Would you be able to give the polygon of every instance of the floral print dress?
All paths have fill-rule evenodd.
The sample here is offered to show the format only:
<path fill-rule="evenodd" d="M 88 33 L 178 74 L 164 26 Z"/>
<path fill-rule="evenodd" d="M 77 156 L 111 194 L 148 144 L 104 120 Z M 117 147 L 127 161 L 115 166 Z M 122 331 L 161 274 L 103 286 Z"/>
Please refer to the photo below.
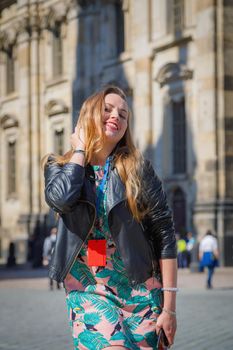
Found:
<path fill-rule="evenodd" d="M 129 349 L 156 349 L 157 341 L 157 337 L 155 331 L 155 326 L 156 320 L 161 311 L 162 300 L 161 283 L 153 276 L 145 282 L 140 284 L 135 287 L 131 286 L 124 267 L 123 263 L 110 234 L 105 207 L 106 198 L 103 198 L 97 219 L 88 239 L 106 239 L 107 243 L 106 252 L 106 266 L 102 267 L 87 266 L 87 241 L 83 246 L 78 256 L 64 282 L 66 293 L 66 300 L 70 324 L 72 328 L 74 345 L 74 349 L 85 350 L 100 350 L 110 346 L 123 346 Z M 96 180 L 96 193 L 98 197 L 100 187 L 100 183 L 103 177 L 104 171 L 104 167 L 100 166 L 93 166 Z"/>

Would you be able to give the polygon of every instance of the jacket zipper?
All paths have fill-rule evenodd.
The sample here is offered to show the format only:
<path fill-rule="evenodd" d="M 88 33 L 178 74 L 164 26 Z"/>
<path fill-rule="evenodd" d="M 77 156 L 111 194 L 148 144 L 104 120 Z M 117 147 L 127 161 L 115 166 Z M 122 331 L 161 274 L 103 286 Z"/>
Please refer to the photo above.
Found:
<path fill-rule="evenodd" d="M 68 265 L 67 272 L 64 273 L 64 279 L 66 277 L 72 268 L 83 246 L 86 242 L 90 234 L 91 233 L 96 220 L 96 209 L 94 205 L 90 202 L 85 200 L 79 200 L 79 202 L 84 202 L 89 204 L 94 208 L 95 212 L 95 214 L 93 222 L 91 227 L 85 239 L 79 248 L 76 254 L 75 255 L 74 260 L 73 258 L 71 264 Z"/>

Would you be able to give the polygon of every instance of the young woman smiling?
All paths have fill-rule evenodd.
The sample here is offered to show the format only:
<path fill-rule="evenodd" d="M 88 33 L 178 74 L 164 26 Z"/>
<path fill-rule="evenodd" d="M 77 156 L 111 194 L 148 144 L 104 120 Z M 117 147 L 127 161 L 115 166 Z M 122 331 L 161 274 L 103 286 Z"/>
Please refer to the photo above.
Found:
<path fill-rule="evenodd" d="M 70 321 L 73 331 L 74 349 L 157 349 L 157 333 L 162 327 L 171 346 L 173 343 L 176 330 L 176 281 L 177 277 L 176 244 L 172 218 L 161 183 L 149 162 L 145 160 L 133 143 L 129 127 L 131 115 L 124 92 L 116 86 L 109 86 L 86 99 L 82 107 L 75 130 L 71 137 L 72 149 L 63 156 L 50 155 L 45 162 L 45 198 L 50 207 L 59 213 L 58 236 L 50 267 L 50 276 L 59 282 L 64 282 L 66 298 Z"/>

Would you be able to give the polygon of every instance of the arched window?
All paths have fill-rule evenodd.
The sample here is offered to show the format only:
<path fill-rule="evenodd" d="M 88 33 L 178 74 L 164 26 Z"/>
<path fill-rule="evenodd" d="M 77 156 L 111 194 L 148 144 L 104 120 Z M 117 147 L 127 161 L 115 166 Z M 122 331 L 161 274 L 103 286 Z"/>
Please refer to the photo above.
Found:
<path fill-rule="evenodd" d="M 176 232 L 183 234 L 186 232 L 186 200 L 185 195 L 181 188 L 177 188 L 174 192 L 172 201 L 173 213 L 175 228 Z"/>
<path fill-rule="evenodd" d="M 173 135 L 172 140 L 173 162 L 173 174 L 182 174 L 186 173 L 186 155 L 187 151 L 186 138 L 186 124 L 185 107 L 185 103 L 184 99 L 178 102 L 172 101 L 172 133 Z"/>
<path fill-rule="evenodd" d="M 52 33 L 53 37 L 52 40 L 53 60 L 53 77 L 56 77 L 61 75 L 63 71 L 63 67 L 62 69 L 63 63 L 63 56 L 62 43 L 61 28 L 61 24 L 57 24 L 54 29 L 53 27 Z"/>
<path fill-rule="evenodd" d="M 16 197 L 17 193 L 17 150 L 18 144 L 17 146 L 18 130 L 18 121 L 13 115 L 5 114 L 0 119 L 0 125 L 2 129 L 2 133 L 4 141 L 3 143 L 6 156 L 6 164 L 5 168 L 6 170 L 3 174 L 4 181 L 6 185 L 4 186 L 4 190 L 6 193 L 7 198 Z"/>
<path fill-rule="evenodd" d="M 8 196 L 11 196 L 15 194 L 16 192 L 16 143 L 15 139 L 14 141 L 9 140 L 7 143 L 7 149 L 8 173 Z"/>

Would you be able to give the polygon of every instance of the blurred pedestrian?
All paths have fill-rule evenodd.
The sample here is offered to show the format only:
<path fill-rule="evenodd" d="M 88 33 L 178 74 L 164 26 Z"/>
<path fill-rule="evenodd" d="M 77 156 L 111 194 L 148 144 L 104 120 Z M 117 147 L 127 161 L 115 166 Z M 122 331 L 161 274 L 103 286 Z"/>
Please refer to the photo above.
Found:
<path fill-rule="evenodd" d="M 218 266 L 219 253 L 217 239 L 215 238 L 210 230 L 209 229 L 206 233 L 206 234 L 202 240 L 201 241 L 199 247 L 199 251 L 200 269 L 204 269 L 206 266 L 208 270 L 206 286 L 208 290 L 212 288 L 212 280 L 214 272 L 216 266 Z"/>
<path fill-rule="evenodd" d="M 179 233 L 176 233 L 177 247 L 177 252 L 178 264 L 178 268 L 186 268 L 187 266 L 187 247 L 185 239 L 181 237 Z"/>
<path fill-rule="evenodd" d="M 47 237 L 45 239 L 43 247 L 43 264 L 44 266 L 48 266 L 51 260 L 52 254 L 55 247 L 57 235 L 57 227 L 52 227 L 50 231 L 50 235 Z M 53 290 L 53 279 L 49 277 L 49 286 L 50 290 Z M 56 283 L 57 289 L 60 289 L 60 285 L 57 281 Z"/>
<path fill-rule="evenodd" d="M 173 343 L 176 330 L 176 281 L 177 277 L 176 243 L 171 213 L 160 181 L 149 162 L 145 160 L 133 144 L 129 128 L 131 116 L 124 92 L 119 88 L 110 86 L 89 97 L 83 104 L 75 131 L 71 137 L 72 150 L 64 156 L 49 156 L 45 165 L 45 197 L 48 204 L 60 214 L 58 229 L 58 237 L 50 270 L 50 275 L 59 281 L 64 281 L 67 297 L 67 302 L 71 323 L 73 327 L 73 336 L 75 349 L 88 349 L 91 341 L 93 349 L 116 349 L 157 348 L 157 333 L 163 328 L 170 344 Z"/>
<path fill-rule="evenodd" d="M 15 244 L 14 242 L 10 242 L 8 252 L 7 264 L 5 265 L 8 267 L 12 267 L 16 266 L 16 262 L 15 249 Z"/>
<path fill-rule="evenodd" d="M 192 258 L 194 247 L 196 243 L 196 239 L 194 237 L 192 232 L 190 230 L 188 233 L 187 231 L 186 240 L 187 256 L 187 267 L 189 267 L 192 261 Z"/>

